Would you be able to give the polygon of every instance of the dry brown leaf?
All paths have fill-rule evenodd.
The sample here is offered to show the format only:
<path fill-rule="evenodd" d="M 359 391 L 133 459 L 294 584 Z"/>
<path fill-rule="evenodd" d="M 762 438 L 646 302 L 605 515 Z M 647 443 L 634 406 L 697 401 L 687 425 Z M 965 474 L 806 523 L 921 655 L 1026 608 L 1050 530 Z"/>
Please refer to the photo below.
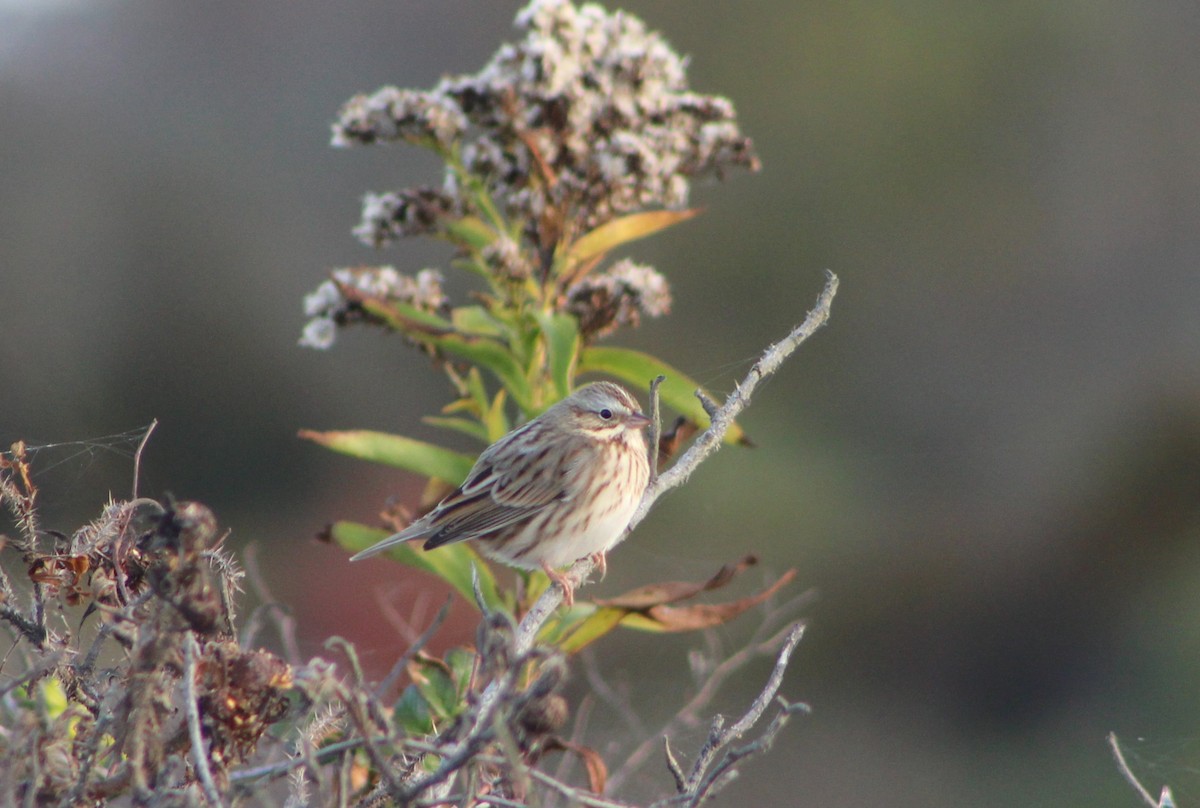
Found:
<path fill-rule="evenodd" d="M 576 744 L 556 736 L 548 739 L 544 751 L 565 751 L 575 754 L 583 763 L 588 776 L 589 790 L 596 794 L 602 794 L 606 785 L 608 773 L 606 764 L 598 752 L 589 747 Z"/>
<path fill-rule="evenodd" d="M 708 580 L 700 583 L 673 581 L 646 585 L 629 591 L 612 599 L 598 599 L 594 602 L 599 606 L 616 608 L 631 611 L 642 611 L 665 604 L 678 602 L 726 585 L 735 577 L 757 563 L 758 559 L 751 553 L 735 562 L 724 566 Z"/>
<path fill-rule="evenodd" d="M 699 604 L 683 607 L 677 607 L 665 605 L 652 606 L 645 613 L 646 617 L 659 623 L 661 631 L 678 632 L 707 628 L 723 624 L 765 600 L 794 578 L 797 570 L 791 569 L 784 574 L 771 586 L 755 595 L 735 601 L 721 604 Z"/>
<path fill-rule="evenodd" d="M 671 429 L 663 433 L 660 437 L 658 447 L 658 462 L 660 468 L 664 467 L 676 454 L 681 446 L 698 431 L 698 425 L 680 415 L 675 421 Z"/>

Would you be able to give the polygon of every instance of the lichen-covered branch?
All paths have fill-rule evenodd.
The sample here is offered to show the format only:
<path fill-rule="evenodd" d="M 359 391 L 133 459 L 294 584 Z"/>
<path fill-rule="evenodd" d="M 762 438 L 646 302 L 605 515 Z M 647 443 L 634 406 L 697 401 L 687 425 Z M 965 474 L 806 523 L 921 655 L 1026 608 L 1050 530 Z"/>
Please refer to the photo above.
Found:
<path fill-rule="evenodd" d="M 636 528 L 658 498 L 671 489 L 683 484 L 699 465 L 719 448 L 726 432 L 743 410 L 749 405 L 751 397 L 759 382 L 775 373 L 785 360 L 805 341 L 827 322 L 831 314 L 832 303 L 838 288 L 838 277 L 831 272 L 827 272 L 827 281 L 814 309 L 810 311 L 804 321 L 781 340 L 768 348 L 718 409 L 712 413 L 710 426 L 698 436 L 692 445 L 669 469 L 661 473 L 648 488 L 638 509 L 631 520 L 629 530 Z"/>
<path fill-rule="evenodd" d="M 656 500 L 669 490 L 683 484 L 695 469 L 718 449 L 725 434 L 738 416 L 749 404 L 754 390 L 761 381 L 773 374 L 794 351 L 829 320 L 833 300 L 838 290 L 838 277 L 827 271 L 827 280 L 815 306 L 800 325 L 795 328 L 783 339 L 767 348 L 723 404 L 712 413 L 710 426 L 698 436 L 692 445 L 669 469 L 659 474 L 648 487 L 628 529 L 633 530 L 644 518 Z M 562 601 L 562 588 L 552 585 L 539 599 L 524 617 L 517 629 L 516 644 L 518 649 L 528 649 L 541 627 Z M 584 580 L 595 568 L 591 558 L 575 562 L 568 574 L 577 580 Z"/>

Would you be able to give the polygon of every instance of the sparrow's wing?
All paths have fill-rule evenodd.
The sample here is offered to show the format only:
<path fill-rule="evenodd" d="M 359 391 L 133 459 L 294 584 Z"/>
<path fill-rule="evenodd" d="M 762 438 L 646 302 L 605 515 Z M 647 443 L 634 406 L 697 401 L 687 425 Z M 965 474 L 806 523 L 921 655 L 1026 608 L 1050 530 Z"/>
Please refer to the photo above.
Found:
<path fill-rule="evenodd" d="M 485 538 L 507 528 L 522 524 L 532 518 L 553 502 L 561 498 L 564 490 L 561 477 L 555 469 L 534 456 L 517 463 L 508 463 L 504 471 L 497 464 L 481 462 L 458 491 L 446 498 L 431 515 L 431 531 L 424 547 L 428 549 L 465 540 Z"/>
<path fill-rule="evenodd" d="M 429 519 L 432 513 L 411 524 L 403 530 L 384 539 L 352 556 L 349 561 L 357 561 L 375 555 L 401 543 L 428 535 L 431 530 Z"/>
<path fill-rule="evenodd" d="M 462 485 L 444 499 L 428 514 L 404 530 L 357 554 L 351 560 L 368 557 L 404 541 L 425 538 L 424 550 L 457 542 L 488 537 L 506 528 L 525 523 L 555 501 L 567 498 L 569 487 L 567 480 L 574 477 L 578 459 L 572 452 L 560 452 L 562 459 L 555 463 L 549 457 L 551 447 L 529 432 L 538 428 L 536 419 L 496 442 L 481 454 Z"/>
<path fill-rule="evenodd" d="M 568 497 L 570 470 L 570 453 L 563 453 L 564 460 L 550 460 L 550 450 L 539 442 L 523 437 L 523 430 L 518 430 L 503 441 L 493 445 L 482 455 L 460 488 L 442 501 L 430 516 L 432 529 L 425 544 L 425 550 L 470 539 L 480 539 L 531 520 L 549 505 Z"/>

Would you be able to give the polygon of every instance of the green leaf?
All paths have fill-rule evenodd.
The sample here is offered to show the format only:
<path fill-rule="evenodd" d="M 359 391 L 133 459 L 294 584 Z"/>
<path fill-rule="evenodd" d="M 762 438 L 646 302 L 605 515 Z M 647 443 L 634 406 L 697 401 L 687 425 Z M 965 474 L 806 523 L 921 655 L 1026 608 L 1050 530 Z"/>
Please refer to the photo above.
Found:
<path fill-rule="evenodd" d="M 416 736 L 429 735 L 434 732 L 435 726 L 429 705 L 416 685 L 410 684 L 405 689 L 393 709 L 393 715 L 397 723 L 406 730 L 408 734 Z"/>
<path fill-rule="evenodd" d="M 692 421 L 706 427 L 711 420 L 694 394 L 699 387 L 697 383 L 677 370 L 653 356 L 631 349 L 592 346 L 584 349 L 580 357 L 578 369 L 579 374 L 590 372 L 610 375 L 643 390 L 649 390 L 650 381 L 659 375 L 665 376 L 665 380 L 659 388 L 660 400 Z M 724 437 L 724 442 L 748 444 L 748 438 L 738 423 L 732 423 Z"/>
<path fill-rule="evenodd" d="M 466 216 L 459 219 L 446 221 L 445 230 L 452 241 L 476 250 L 481 250 L 491 244 L 496 239 L 496 233 L 483 221 L 477 217 L 471 216 Z"/>
<path fill-rule="evenodd" d="M 483 306 L 462 306 L 454 309 L 451 314 L 452 321 L 456 330 L 464 334 L 500 337 L 507 333 L 505 325 L 492 316 Z"/>
<path fill-rule="evenodd" d="M 432 416 L 422 417 L 423 422 L 469 435 L 478 439 L 485 443 L 491 443 L 486 427 L 476 421 L 464 418 Z"/>
<path fill-rule="evenodd" d="M 444 660 L 451 670 L 457 689 L 457 695 L 460 701 L 467 693 L 472 675 L 475 669 L 476 654 L 464 648 L 458 647 L 452 649 L 445 655 Z"/>
<path fill-rule="evenodd" d="M 472 582 L 472 571 L 477 570 L 484 601 L 490 610 L 506 610 L 491 569 L 467 543 L 454 543 L 427 552 L 415 543 L 401 543 L 390 548 L 382 554 L 406 565 L 432 574 L 447 583 L 472 605 L 476 604 Z M 347 550 L 356 553 L 369 547 L 388 536 L 386 531 L 347 521 L 338 521 L 330 528 L 330 535 L 337 544 Z"/>
<path fill-rule="evenodd" d="M 680 211 L 659 210 L 632 214 L 612 220 L 596 228 L 579 239 L 570 247 L 566 257 L 567 266 L 577 265 L 589 259 L 603 254 L 623 244 L 652 235 L 673 225 L 691 218 L 699 213 L 699 208 Z"/>
<path fill-rule="evenodd" d="M 573 385 L 574 368 L 578 355 L 580 342 L 577 319 L 568 313 L 540 312 L 537 316 L 537 320 L 545 339 L 547 350 L 548 365 L 558 399 L 563 399 L 570 395 Z"/>
<path fill-rule="evenodd" d="M 415 683 L 428 703 L 430 708 L 438 718 L 449 719 L 457 715 L 465 705 L 459 702 L 456 682 L 445 665 L 439 661 L 426 658 L 417 660 L 410 669 Z"/>
<path fill-rule="evenodd" d="M 431 478 L 443 480 L 456 485 L 465 479 L 474 463 L 473 457 L 410 438 L 367 430 L 317 432 L 312 430 L 300 430 L 299 436 L 317 443 L 335 451 L 355 457 L 415 472 Z"/>
<path fill-rule="evenodd" d="M 627 611 L 619 608 L 599 607 L 589 604 L 580 604 L 559 619 L 548 623 L 539 634 L 539 642 L 554 645 L 566 653 L 573 654 L 615 629 L 628 615 Z"/>
<path fill-rule="evenodd" d="M 471 367 L 465 380 L 468 393 L 476 405 L 478 413 L 482 413 L 486 411 L 489 406 L 491 400 L 483 380 L 482 374 L 477 367 Z"/>
<path fill-rule="evenodd" d="M 45 680 L 41 689 L 41 693 L 46 714 L 51 719 L 56 718 L 64 712 L 69 706 L 69 701 L 61 680 L 52 676 Z"/>
<path fill-rule="evenodd" d="M 505 386 L 514 400 L 524 410 L 530 409 L 531 391 L 522 369 L 509 349 L 497 341 L 487 338 L 474 338 L 457 335 L 446 335 L 426 338 L 428 342 L 446 351 L 475 363 L 491 371 Z"/>
<path fill-rule="evenodd" d="M 506 390 L 500 389 L 491 405 L 484 414 L 482 419 L 486 428 L 487 440 L 489 444 L 496 441 L 510 430 L 510 423 L 505 410 Z"/>
<path fill-rule="evenodd" d="M 453 331 L 453 323 L 437 315 L 406 303 L 369 298 L 361 301 L 362 307 L 370 313 L 382 319 L 395 330 L 418 337 L 431 333 L 440 333 Z"/>

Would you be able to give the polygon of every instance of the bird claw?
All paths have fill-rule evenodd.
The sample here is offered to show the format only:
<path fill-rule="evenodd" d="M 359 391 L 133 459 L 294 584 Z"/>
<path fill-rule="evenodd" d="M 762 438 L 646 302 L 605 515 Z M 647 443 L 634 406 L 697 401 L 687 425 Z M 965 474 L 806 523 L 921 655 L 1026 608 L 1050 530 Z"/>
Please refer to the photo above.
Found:
<path fill-rule="evenodd" d="M 576 584 L 571 579 L 569 574 L 556 571 L 547 564 L 543 563 L 542 568 L 551 581 L 559 585 L 563 592 L 563 598 L 564 604 L 568 607 L 573 606 L 574 602 L 573 590 Z"/>
<path fill-rule="evenodd" d="M 559 585 L 563 591 L 564 604 L 568 607 L 574 606 L 574 588 L 583 582 L 573 581 L 569 573 L 556 571 L 547 564 L 542 564 L 542 568 L 551 581 Z M 606 554 L 602 552 L 588 554 L 587 558 L 592 561 L 599 573 L 599 579 L 603 581 L 607 571 Z"/>
<path fill-rule="evenodd" d="M 591 554 L 587 557 L 592 560 L 599 574 L 599 580 L 605 580 L 607 570 L 606 553 L 603 551 Z"/>

